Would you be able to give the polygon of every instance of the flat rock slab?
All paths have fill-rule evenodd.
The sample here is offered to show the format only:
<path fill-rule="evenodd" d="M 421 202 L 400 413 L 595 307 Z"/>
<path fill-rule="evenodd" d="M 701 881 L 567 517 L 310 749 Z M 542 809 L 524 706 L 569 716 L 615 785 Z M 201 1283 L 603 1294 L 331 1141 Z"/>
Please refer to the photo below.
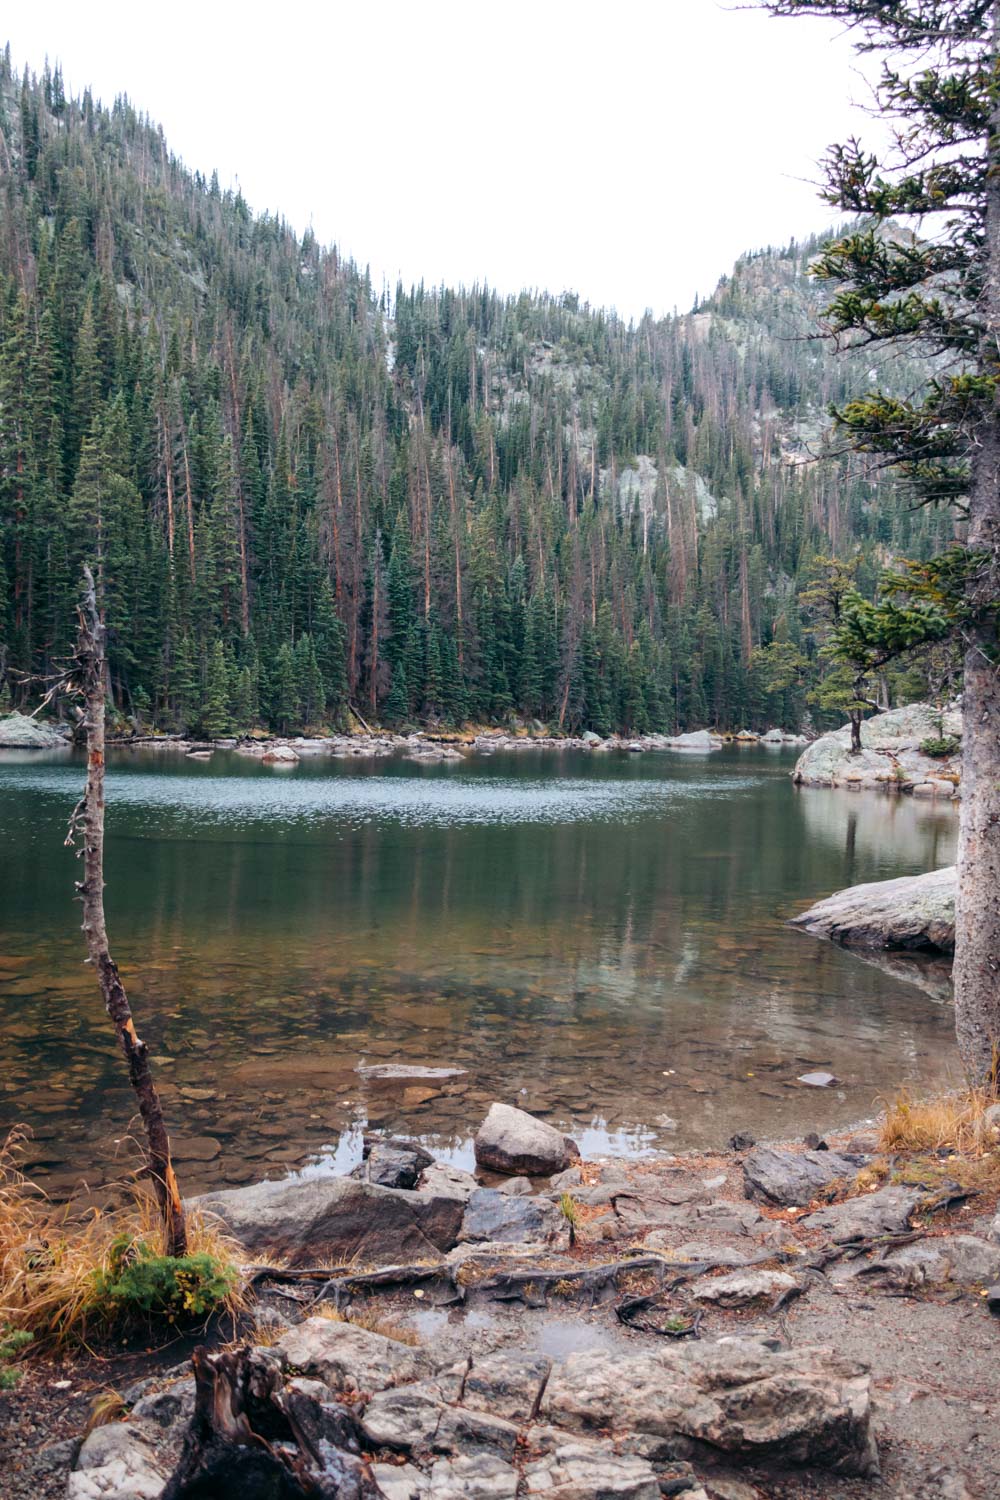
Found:
<path fill-rule="evenodd" d="M 706 1449 L 751 1461 L 778 1458 L 784 1464 L 815 1464 L 849 1475 L 871 1476 L 878 1473 L 877 1452 L 870 1428 L 871 1404 L 868 1370 L 820 1346 L 775 1352 L 744 1340 L 723 1345 L 696 1344 L 631 1353 L 590 1351 L 573 1354 L 551 1372 L 539 1412 L 543 1421 L 586 1434 L 599 1428 L 648 1435 L 669 1442 L 676 1457 Z"/>
<path fill-rule="evenodd" d="M 800 1221 L 803 1228 L 823 1231 L 835 1244 L 889 1233 L 901 1233 L 909 1228 L 910 1216 L 922 1197 L 920 1191 L 900 1186 L 889 1186 L 872 1193 L 821 1209 Z"/>
<path fill-rule="evenodd" d="M 869 1158 L 861 1155 L 848 1155 L 830 1151 L 795 1152 L 759 1146 L 746 1157 L 743 1166 L 745 1192 L 750 1199 L 782 1206 L 804 1206 L 813 1201 L 821 1191 L 836 1181 L 851 1182 Z"/>
<path fill-rule="evenodd" d="M 285 1367 L 321 1381 L 332 1391 L 379 1391 L 391 1384 L 417 1381 L 429 1372 L 430 1363 L 426 1355 L 397 1341 L 351 1324 L 314 1316 L 287 1330 L 273 1347 L 273 1354 Z"/>
<path fill-rule="evenodd" d="M 527 1435 L 529 1451 L 543 1454 L 526 1465 L 524 1473 L 528 1496 L 538 1494 L 548 1500 L 660 1500 L 659 1480 L 651 1464 L 639 1456 L 615 1453 L 606 1445 L 580 1437 L 571 1438 L 552 1429 L 532 1429 Z"/>
<path fill-rule="evenodd" d="M 461 1227 L 466 1198 L 459 1192 L 432 1190 L 409 1192 L 338 1177 L 264 1183 L 207 1194 L 189 1201 L 199 1211 L 219 1216 L 229 1232 L 248 1250 L 284 1257 L 292 1266 L 355 1259 L 363 1263 L 437 1257 L 455 1247 Z"/>
<path fill-rule="evenodd" d="M 955 907 L 957 888 L 956 868 L 952 866 L 916 876 L 863 884 L 844 889 L 820 901 L 792 920 L 792 925 L 801 926 L 809 932 L 844 944 L 862 947 L 928 950 L 949 953 L 954 951 Z"/>
<path fill-rule="evenodd" d="M 512 1175 L 549 1175 L 564 1171 L 579 1154 L 576 1144 L 551 1126 L 524 1111 L 494 1102 L 474 1139 L 476 1163 L 491 1170 Z"/>
<path fill-rule="evenodd" d="M 463 1217 L 460 1235 L 460 1241 L 505 1243 L 542 1243 L 556 1236 L 566 1225 L 566 1219 L 551 1200 L 535 1196 L 509 1195 L 495 1189 L 479 1188 L 471 1194 Z"/>

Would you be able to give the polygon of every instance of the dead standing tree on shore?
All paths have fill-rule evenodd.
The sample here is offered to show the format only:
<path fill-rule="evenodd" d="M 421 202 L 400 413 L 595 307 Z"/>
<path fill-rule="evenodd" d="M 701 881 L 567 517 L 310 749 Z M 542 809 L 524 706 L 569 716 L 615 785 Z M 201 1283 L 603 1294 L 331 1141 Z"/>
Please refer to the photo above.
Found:
<path fill-rule="evenodd" d="M 74 693 L 83 700 L 87 755 L 86 791 L 72 814 L 66 844 L 72 847 L 79 832 L 83 843 L 84 879 L 76 883 L 84 915 L 83 925 L 88 951 L 88 961 L 94 965 L 104 1002 L 128 1066 L 130 1081 L 138 1101 L 148 1143 L 147 1171 L 153 1183 L 165 1230 L 165 1252 L 172 1257 L 185 1256 L 187 1245 L 185 1215 L 170 1157 L 170 1145 L 159 1097 L 153 1082 L 147 1046 L 137 1034 L 125 988 L 109 949 L 104 908 L 105 744 L 105 628 L 98 611 L 94 579 L 89 567 L 84 567 L 85 591 L 79 610 L 77 645 L 71 677 Z"/>

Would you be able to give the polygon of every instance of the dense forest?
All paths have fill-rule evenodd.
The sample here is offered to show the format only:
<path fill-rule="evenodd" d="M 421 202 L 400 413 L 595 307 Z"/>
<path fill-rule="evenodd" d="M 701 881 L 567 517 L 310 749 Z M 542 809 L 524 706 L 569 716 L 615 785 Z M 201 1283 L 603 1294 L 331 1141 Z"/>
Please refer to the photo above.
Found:
<path fill-rule="evenodd" d="M 817 557 L 852 558 L 863 590 L 892 556 L 929 556 L 953 524 L 846 458 L 809 462 L 826 440 L 828 407 L 874 382 L 868 357 L 835 354 L 806 335 L 824 295 L 806 274 L 818 241 L 748 255 L 692 314 L 628 324 L 567 294 L 502 296 L 486 287 L 378 290 L 355 264 L 180 164 L 160 131 L 123 97 L 106 109 L 89 95 L 68 99 L 58 69 L 19 78 L 6 52 L 0 74 L 0 704 L 26 706 L 71 648 L 82 561 L 94 564 L 109 637 L 109 689 L 119 714 L 136 723 L 214 736 L 260 726 L 284 732 L 347 723 L 352 710 L 370 724 L 501 722 L 514 715 L 597 732 L 828 722 L 837 696 L 826 690 L 811 584 Z M 900 359 L 877 380 L 918 388 L 927 371 Z M 921 691 L 913 674 L 885 684 L 890 693 Z"/>

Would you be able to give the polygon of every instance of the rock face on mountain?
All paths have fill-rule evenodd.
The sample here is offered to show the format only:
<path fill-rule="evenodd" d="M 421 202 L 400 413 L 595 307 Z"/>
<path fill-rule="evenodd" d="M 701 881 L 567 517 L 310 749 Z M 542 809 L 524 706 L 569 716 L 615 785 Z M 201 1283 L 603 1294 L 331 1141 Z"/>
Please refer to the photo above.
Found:
<path fill-rule="evenodd" d="M 50 726 L 15 712 L 5 717 L 0 718 L 0 748 L 33 749 L 45 749 L 64 748 L 69 741 L 61 734 Z"/>
<path fill-rule="evenodd" d="M 862 751 L 852 756 L 850 724 L 816 739 L 801 755 L 792 774 L 796 785 L 845 787 L 856 790 L 884 787 L 926 796 L 950 797 L 955 795 L 961 773 L 958 754 L 931 756 L 920 748 L 926 741 L 960 739 L 962 731 L 961 711 L 952 707 L 942 712 L 928 704 L 914 704 L 873 716 L 861 725 Z"/>
<path fill-rule="evenodd" d="M 954 950 L 955 906 L 957 887 L 956 868 L 952 866 L 918 876 L 857 885 L 835 893 L 793 919 L 793 923 L 818 936 L 824 936 L 847 945 L 878 948 L 919 949 L 950 953 Z"/>

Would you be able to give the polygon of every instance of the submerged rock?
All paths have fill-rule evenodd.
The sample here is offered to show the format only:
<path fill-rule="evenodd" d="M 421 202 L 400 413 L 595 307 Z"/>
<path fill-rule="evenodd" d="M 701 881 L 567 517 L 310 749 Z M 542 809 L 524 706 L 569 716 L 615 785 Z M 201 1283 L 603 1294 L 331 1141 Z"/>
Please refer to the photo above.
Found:
<path fill-rule="evenodd" d="M 815 935 L 827 937 L 843 944 L 879 948 L 924 949 L 950 953 L 954 948 L 957 869 L 953 866 L 920 875 L 858 885 L 836 892 L 793 919 L 792 923 Z"/>
<path fill-rule="evenodd" d="M 475 1137 L 474 1146 L 477 1164 L 491 1170 L 512 1175 L 549 1175 L 561 1172 L 579 1157 L 579 1151 L 574 1142 L 546 1123 L 519 1109 L 494 1102 Z"/>
<path fill-rule="evenodd" d="M 412 1192 L 378 1186 L 342 1176 L 263 1183 L 211 1193 L 190 1200 L 201 1212 L 217 1215 L 232 1235 L 248 1250 L 286 1257 L 292 1265 L 357 1258 L 363 1261 L 392 1261 L 405 1258 L 436 1257 L 452 1249 L 457 1242 L 465 1206 L 465 1195 L 437 1188 Z"/>

